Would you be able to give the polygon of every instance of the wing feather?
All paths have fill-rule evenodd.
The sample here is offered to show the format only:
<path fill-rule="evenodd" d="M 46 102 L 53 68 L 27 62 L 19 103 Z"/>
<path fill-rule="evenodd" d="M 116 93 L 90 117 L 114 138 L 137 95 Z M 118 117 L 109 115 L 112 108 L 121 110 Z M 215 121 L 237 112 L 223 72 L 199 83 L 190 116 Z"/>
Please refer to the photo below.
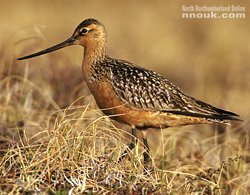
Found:
<path fill-rule="evenodd" d="M 120 60 L 110 59 L 109 63 L 111 68 L 111 79 L 114 89 L 118 96 L 126 105 L 135 109 L 140 109 L 173 113 L 183 115 L 194 116 L 222 120 L 239 120 L 237 117 L 238 115 L 234 113 L 217 108 L 211 105 L 184 94 L 179 88 L 174 85 L 164 77 L 152 71 L 135 65 L 126 61 Z"/>

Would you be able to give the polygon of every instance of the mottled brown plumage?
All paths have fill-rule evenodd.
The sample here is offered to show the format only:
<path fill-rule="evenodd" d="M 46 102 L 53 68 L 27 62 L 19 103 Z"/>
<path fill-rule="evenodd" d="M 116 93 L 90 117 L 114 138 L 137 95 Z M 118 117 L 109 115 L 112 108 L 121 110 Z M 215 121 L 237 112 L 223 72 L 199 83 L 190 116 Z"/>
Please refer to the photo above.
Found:
<path fill-rule="evenodd" d="M 94 19 L 87 19 L 78 25 L 72 36 L 65 41 L 57 45 L 42 51 L 17 59 L 21 60 L 41 55 L 70 45 L 80 45 L 84 46 L 84 57 L 82 65 L 83 76 L 90 90 L 95 98 L 97 104 L 105 114 L 118 121 L 132 126 L 132 134 L 136 137 L 136 129 L 143 130 L 143 140 L 145 148 L 144 157 L 146 163 L 149 159 L 149 148 L 147 142 L 145 129 L 150 127 L 157 128 L 162 128 L 195 124 L 210 123 L 214 122 L 219 123 L 226 123 L 230 120 L 239 120 L 238 115 L 234 113 L 220 109 L 184 94 L 181 90 L 165 78 L 155 72 L 138 66 L 127 61 L 115 59 L 108 56 L 106 50 L 106 32 L 104 26 L 98 21 Z M 136 139 L 133 139 L 129 147 L 130 150 L 135 146 Z M 120 158 L 123 158 L 128 151 L 127 149 Z"/>

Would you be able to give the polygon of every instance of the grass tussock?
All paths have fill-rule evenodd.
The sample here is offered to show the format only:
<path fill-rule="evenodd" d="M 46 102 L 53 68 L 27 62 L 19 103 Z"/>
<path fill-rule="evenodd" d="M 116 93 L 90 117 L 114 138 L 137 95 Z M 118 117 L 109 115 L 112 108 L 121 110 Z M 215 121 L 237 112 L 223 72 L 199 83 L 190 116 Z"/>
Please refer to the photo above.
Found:
<path fill-rule="evenodd" d="M 55 193 L 72 192 L 76 194 L 81 193 L 105 193 L 109 192 L 116 193 L 170 193 L 172 192 L 184 194 L 196 193 L 211 194 L 219 194 L 232 193 L 236 188 L 239 192 L 243 192 L 247 186 L 246 180 L 248 176 L 242 177 L 238 177 L 238 175 L 244 174 L 247 168 L 244 164 L 245 159 L 238 156 L 230 158 L 223 162 L 217 167 L 202 170 L 202 172 L 192 171 L 190 174 L 185 166 L 181 166 L 176 169 L 170 170 L 166 167 L 162 158 L 162 167 L 153 166 L 153 171 L 148 175 L 143 174 L 143 167 L 140 161 L 142 154 L 132 155 L 130 160 L 128 159 L 120 163 L 117 162 L 117 157 L 125 147 L 122 143 L 120 130 L 116 129 L 105 117 L 90 117 L 97 114 L 95 110 L 88 110 L 88 107 L 72 107 L 52 113 L 44 125 L 44 130 L 28 138 L 25 127 L 17 127 L 16 129 L 19 133 L 19 143 L 8 143 L 7 147 L 1 149 L 1 189 L 8 192 L 15 193 L 40 192 Z"/>
<path fill-rule="evenodd" d="M 130 141 L 124 135 L 129 133 L 114 126 L 107 117 L 101 115 L 100 111 L 87 106 L 78 106 L 76 102 L 64 109 L 59 109 L 55 102 L 36 85 L 30 81 L 19 76 L 9 76 L 1 81 L 1 106 L 2 113 L 1 120 L 6 122 L 1 124 L 0 177 L 0 187 L 1 193 L 30 193 L 65 194 L 70 193 L 75 194 L 84 193 L 89 194 L 96 193 L 141 194 L 152 193 L 161 194 L 165 193 L 190 194 L 242 194 L 247 193 L 249 182 L 248 173 L 249 167 L 246 161 L 249 157 L 244 148 L 249 142 L 235 148 L 234 155 L 221 162 L 218 166 L 208 167 L 202 159 L 205 155 L 196 151 L 183 159 L 177 160 L 176 156 L 179 139 L 185 140 L 183 133 L 181 139 L 176 135 L 166 140 L 162 146 L 158 146 L 156 151 L 163 150 L 165 146 L 170 151 L 154 157 L 155 161 L 152 165 L 152 171 L 148 174 L 143 174 L 142 151 L 130 153 L 129 157 L 118 163 L 118 157 L 126 147 L 125 143 Z M 201 147 L 209 147 L 207 153 L 221 150 L 221 144 L 216 144 L 213 149 L 210 140 L 204 140 Z M 210 139 L 219 139 L 218 135 Z M 223 145 L 230 140 L 224 140 Z M 177 139 L 174 143 L 172 139 Z"/>

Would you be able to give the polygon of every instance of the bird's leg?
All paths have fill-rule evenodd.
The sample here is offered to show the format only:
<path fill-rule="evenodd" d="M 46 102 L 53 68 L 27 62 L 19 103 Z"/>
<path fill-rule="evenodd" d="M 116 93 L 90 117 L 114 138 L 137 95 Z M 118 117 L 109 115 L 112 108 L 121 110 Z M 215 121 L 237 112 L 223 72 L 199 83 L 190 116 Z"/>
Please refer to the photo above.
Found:
<path fill-rule="evenodd" d="M 152 172 L 153 168 L 151 165 L 152 160 L 149 154 L 150 152 L 149 146 L 147 140 L 147 132 L 146 130 L 142 130 L 141 132 L 143 137 L 144 153 L 143 151 L 144 161 L 144 173 L 145 175 L 149 175 Z"/>
<path fill-rule="evenodd" d="M 132 127 L 132 140 L 127 149 L 123 152 L 119 158 L 119 163 L 128 153 L 128 152 L 132 150 L 132 148 L 133 150 L 138 141 L 136 134 L 136 128 L 134 127 Z"/>
<path fill-rule="evenodd" d="M 143 138 L 144 150 L 143 154 L 144 158 L 144 164 L 148 164 L 151 160 L 151 159 L 149 155 L 150 150 L 149 147 L 147 140 L 147 131 L 143 130 L 141 131 L 142 133 Z"/>

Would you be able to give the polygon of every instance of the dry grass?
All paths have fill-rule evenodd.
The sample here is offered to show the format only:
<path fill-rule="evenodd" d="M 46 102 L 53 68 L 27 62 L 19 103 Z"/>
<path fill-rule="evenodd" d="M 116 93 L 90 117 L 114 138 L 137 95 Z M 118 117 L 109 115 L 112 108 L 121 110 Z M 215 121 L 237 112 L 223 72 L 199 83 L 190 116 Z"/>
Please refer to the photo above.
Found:
<path fill-rule="evenodd" d="M 4 14 L 12 6 L 14 15 L 10 15 L 8 24 L 1 20 L 0 36 L 2 43 L 0 47 L 0 184 L 0 194 L 27 194 L 65 194 L 69 193 L 98 194 L 108 193 L 127 194 L 250 194 L 250 151 L 250 112 L 249 57 L 250 47 L 246 44 L 249 39 L 248 19 L 239 21 L 185 21 L 178 16 L 181 4 L 161 2 L 154 4 L 156 11 L 152 11 L 152 3 L 146 3 L 135 9 L 136 3 L 114 2 L 97 4 L 92 1 L 64 6 L 58 1 L 52 3 L 60 5 L 62 12 L 60 20 L 52 14 L 50 6 L 51 1 L 46 1 L 40 6 L 36 6 L 32 0 L 24 4 L 16 2 L 17 8 L 9 3 L 2 3 L 6 7 L 0 14 Z M 245 122 L 241 123 L 234 122 L 231 126 L 207 125 L 190 126 L 157 131 L 150 130 L 149 144 L 152 150 L 151 155 L 154 160 L 152 172 L 147 175 L 143 174 L 141 149 L 130 153 L 130 157 L 118 164 L 117 159 L 130 140 L 128 127 L 111 123 L 96 106 L 93 99 L 83 81 L 79 65 L 82 57 L 82 49 L 70 49 L 23 62 L 17 62 L 15 58 L 63 40 L 72 32 L 75 25 L 81 20 L 91 16 L 105 22 L 109 36 L 109 51 L 111 55 L 137 62 L 165 75 L 169 79 L 194 96 L 218 106 L 235 112 L 241 115 Z M 86 7 L 84 15 L 79 8 Z M 107 13 L 100 8 L 111 10 Z M 95 9 L 100 9 L 97 14 Z M 17 23 L 21 26 L 12 25 Z M 121 18 L 115 16 L 120 14 Z M 46 10 L 47 15 L 43 15 Z"/>
<path fill-rule="evenodd" d="M 1 97 L 1 102 L 3 113 L 1 120 L 6 122 L 1 125 L 1 132 L 6 134 L 1 136 L 1 159 L 0 163 L 1 183 L 0 188 L 2 193 L 36 193 L 41 192 L 50 194 L 71 192 L 75 194 L 82 193 L 127 193 L 131 194 L 156 193 L 163 193 L 192 194 L 199 193 L 206 194 L 245 193 L 249 184 L 247 160 L 248 155 L 245 147 L 249 145 L 248 140 L 244 140 L 245 143 L 230 149 L 234 155 L 221 163 L 218 167 L 208 167 L 202 159 L 206 154 L 191 151 L 189 156 L 179 160 L 175 159 L 177 147 L 171 138 L 177 140 L 176 135 L 166 140 L 164 144 L 172 144 L 168 149 L 172 151 L 166 152 L 166 157 L 161 156 L 155 157 L 154 170 L 148 175 L 143 174 L 143 167 L 141 163 L 142 153 L 131 155 L 131 159 L 125 159 L 122 163 L 117 163 L 117 157 L 127 147 L 123 143 L 124 137 L 121 132 L 126 133 L 112 125 L 107 117 L 102 116 L 99 111 L 91 109 L 87 106 L 75 106 L 75 103 L 64 109 L 59 109 L 53 100 L 43 93 L 40 88 L 24 78 L 16 76 L 10 76 L 1 81 L 1 91 L 4 92 Z M 218 158 L 222 149 L 236 140 L 225 139 L 223 143 L 214 143 L 209 140 L 202 141 L 200 148 L 210 147 L 205 153 L 217 151 L 213 158 Z M 222 135 L 210 138 L 216 140 L 226 135 Z M 15 114 L 16 108 L 21 115 Z"/>

